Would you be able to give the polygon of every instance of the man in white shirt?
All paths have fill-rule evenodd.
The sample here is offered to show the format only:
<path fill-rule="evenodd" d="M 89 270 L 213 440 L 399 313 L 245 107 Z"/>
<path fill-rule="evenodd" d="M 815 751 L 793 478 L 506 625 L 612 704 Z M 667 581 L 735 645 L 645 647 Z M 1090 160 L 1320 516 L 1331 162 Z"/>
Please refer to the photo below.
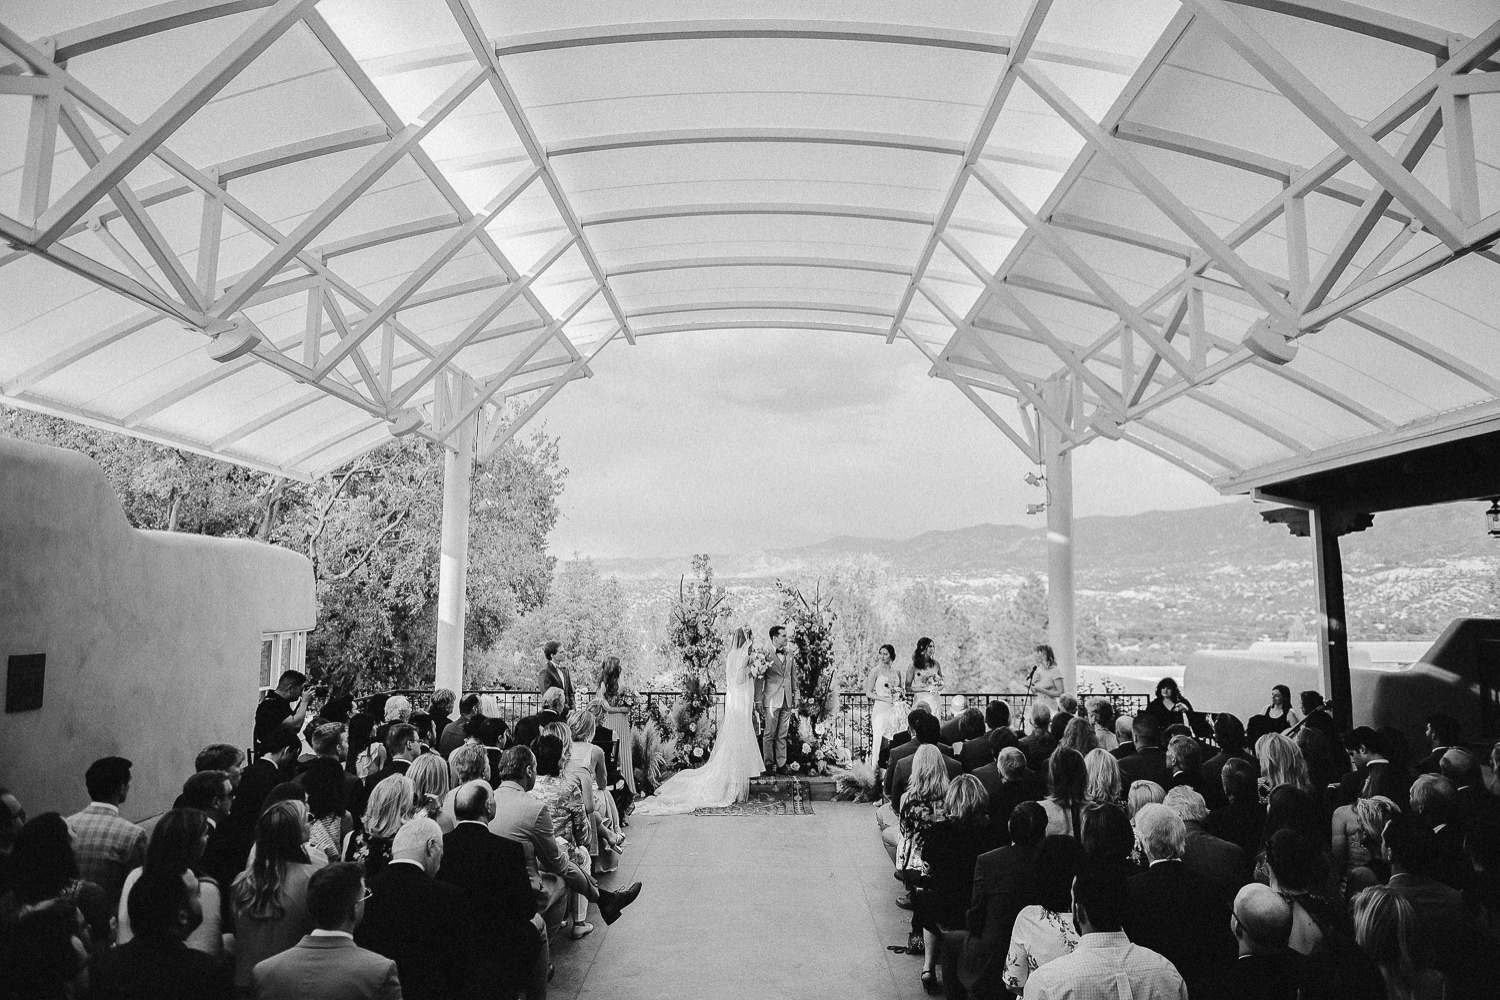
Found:
<path fill-rule="evenodd" d="M 1030 974 L 1025 989 L 1024 1000 L 1187 1000 L 1189 993 L 1173 964 L 1154 951 L 1132 944 L 1122 929 L 1128 897 L 1124 876 L 1114 872 L 1090 870 L 1076 877 L 1073 888 L 1073 921 L 1081 936 L 1075 950 L 1040 967 Z"/>

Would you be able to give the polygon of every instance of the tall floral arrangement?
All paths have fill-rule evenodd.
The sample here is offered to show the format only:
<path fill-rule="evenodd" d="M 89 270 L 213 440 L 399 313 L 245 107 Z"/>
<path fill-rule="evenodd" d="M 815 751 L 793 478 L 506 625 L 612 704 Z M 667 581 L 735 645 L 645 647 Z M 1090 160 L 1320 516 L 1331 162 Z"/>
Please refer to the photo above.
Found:
<path fill-rule="evenodd" d="M 678 599 L 669 612 L 667 637 L 662 650 L 664 654 L 681 662 L 680 684 L 683 694 L 664 722 L 667 732 L 675 737 L 676 759 L 670 763 L 696 767 L 707 760 L 717 728 L 713 716 L 715 693 L 709 669 L 723 656 L 726 644 L 724 630 L 732 609 L 727 603 L 724 587 L 714 587 L 710 558 L 706 553 L 693 557 L 694 584 L 687 584 L 685 576 L 680 580 Z"/>
<path fill-rule="evenodd" d="M 823 598 L 819 582 L 812 598 L 807 598 L 797 587 L 778 580 L 776 586 L 782 600 L 781 611 L 797 653 L 798 718 L 789 739 L 788 753 L 789 769 L 801 774 L 822 775 L 850 764 L 850 750 L 837 735 L 837 727 L 831 724 L 830 716 L 835 709 L 838 696 L 835 683 L 834 632 L 838 617 L 829 598 Z"/>

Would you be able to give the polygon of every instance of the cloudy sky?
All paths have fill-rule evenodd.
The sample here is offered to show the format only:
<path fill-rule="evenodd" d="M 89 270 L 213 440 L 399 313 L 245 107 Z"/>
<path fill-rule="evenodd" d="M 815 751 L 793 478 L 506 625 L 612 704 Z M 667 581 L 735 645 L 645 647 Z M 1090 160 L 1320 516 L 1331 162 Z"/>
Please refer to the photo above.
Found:
<path fill-rule="evenodd" d="M 1030 465 L 951 384 L 927 377 L 928 364 L 913 345 L 842 333 L 752 331 L 665 335 L 609 345 L 593 363 L 594 377 L 566 387 L 537 419 L 547 432 L 560 438 L 563 463 L 570 471 L 551 550 L 558 556 L 666 556 L 692 552 L 743 553 L 807 544 L 840 534 L 897 538 L 985 522 L 1041 523 L 1024 512 L 1040 493 L 1021 482 Z M 1128 444 L 1095 441 L 1075 457 L 1075 500 L 1078 516 L 1205 505 L 1218 497 L 1207 485 Z"/>

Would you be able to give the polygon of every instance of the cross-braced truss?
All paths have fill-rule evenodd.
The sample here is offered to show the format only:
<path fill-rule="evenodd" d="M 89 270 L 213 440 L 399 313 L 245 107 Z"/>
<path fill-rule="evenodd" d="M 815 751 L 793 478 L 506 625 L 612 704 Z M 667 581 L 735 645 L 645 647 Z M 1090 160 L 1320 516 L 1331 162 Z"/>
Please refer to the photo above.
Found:
<path fill-rule="evenodd" d="M 1100 436 L 1128 440 L 1227 490 L 1500 423 L 1500 203 L 1500 22 L 1432 26 L 1336 0 L 1162 0 L 1117 10 L 1076 0 L 933 7 L 918 25 L 847 20 L 838 4 L 790 5 L 787 19 L 611 21 L 613 7 L 464 0 L 178 0 L 135 11 L 123 0 L 119 17 L 49 35 L 0 26 L 0 216 L 0 398 L 293 476 L 317 476 L 401 432 L 445 442 L 477 415 L 480 455 L 491 455 L 613 341 L 704 329 L 840 331 L 908 341 L 1030 460 L 1040 461 L 1044 433 L 1074 448 Z"/>

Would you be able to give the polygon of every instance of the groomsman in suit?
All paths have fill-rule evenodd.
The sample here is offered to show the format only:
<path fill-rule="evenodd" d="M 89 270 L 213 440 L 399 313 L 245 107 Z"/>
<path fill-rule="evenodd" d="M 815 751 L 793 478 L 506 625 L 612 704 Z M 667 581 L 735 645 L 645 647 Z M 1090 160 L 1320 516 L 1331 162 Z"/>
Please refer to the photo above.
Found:
<path fill-rule="evenodd" d="M 561 643 L 554 640 L 546 643 L 544 647 L 544 663 L 538 675 L 538 693 L 543 694 L 550 688 L 558 688 L 563 691 L 565 708 L 564 716 L 570 715 L 575 707 L 573 682 L 569 668 L 556 662 L 555 658 L 561 649 Z"/>
<path fill-rule="evenodd" d="M 796 653 L 787 648 L 787 638 L 784 627 L 778 625 L 771 628 L 769 633 L 773 648 L 764 663 L 763 684 L 764 726 L 762 740 L 763 758 L 766 770 L 775 773 L 784 772 L 787 764 L 787 743 L 796 704 Z"/>

